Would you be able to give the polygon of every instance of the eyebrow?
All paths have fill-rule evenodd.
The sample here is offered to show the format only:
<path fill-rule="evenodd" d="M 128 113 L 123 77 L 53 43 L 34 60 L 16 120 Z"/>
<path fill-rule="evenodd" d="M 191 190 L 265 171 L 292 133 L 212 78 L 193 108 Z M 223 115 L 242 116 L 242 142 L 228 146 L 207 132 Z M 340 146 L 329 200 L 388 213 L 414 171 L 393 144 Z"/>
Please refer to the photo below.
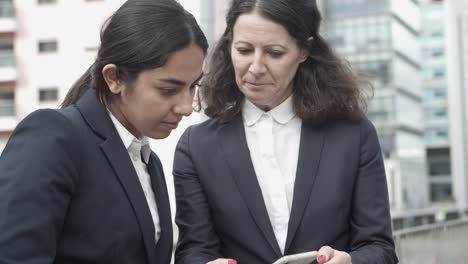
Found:
<path fill-rule="evenodd" d="M 179 86 L 183 86 L 186 85 L 186 81 L 185 83 L 184 81 L 172 78 L 163 78 L 161 79 L 157 79 L 160 81 L 175 85 Z M 204 74 L 203 71 L 200 75 L 193 83 L 199 82 L 198 81 L 203 77 Z"/>
<path fill-rule="evenodd" d="M 165 78 L 161 79 L 157 79 L 160 81 L 171 84 L 180 86 L 184 86 L 186 83 L 183 81 L 177 79 L 169 78 Z"/>
<path fill-rule="evenodd" d="M 280 47 L 287 50 L 288 48 L 280 44 L 271 44 L 264 46 L 268 48 L 275 47 Z M 243 44 L 247 45 L 252 46 L 252 44 L 248 42 L 244 41 L 238 41 L 233 44 L 235 45 L 239 44 Z"/>

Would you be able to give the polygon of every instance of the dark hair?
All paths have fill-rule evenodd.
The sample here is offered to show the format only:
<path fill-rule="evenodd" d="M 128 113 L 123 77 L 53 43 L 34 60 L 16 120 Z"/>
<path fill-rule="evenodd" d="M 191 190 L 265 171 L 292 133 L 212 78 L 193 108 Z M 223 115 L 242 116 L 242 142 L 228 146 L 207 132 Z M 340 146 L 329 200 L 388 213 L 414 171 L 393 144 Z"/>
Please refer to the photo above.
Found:
<path fill-rule="evenodd" d="M 62 103 L 62 108 L 74 103 L 90 88 L 94 88 L 100 100 L 105 104 L 112 99 L 110 90 L 101 72 L 103 67 L 107 64 L 115 64 L 117 68 L 117 77 L 128 84 L 134 82 L 141 71 L 163 66 L 172 53 L 194 43 L 206 52 L 208 45 L 206 38 L 193 16 L 189 13 L 175 0 L 131 0 L 124 3 L 104 24 L 101 31 L 101 44 L 95 62 L 76 82 L 69 91 Z"/>
<path fill-rule="evenodd" d="M 199 105 L 203 105 L 208 116 L 222 120 L 228 120 L 240 112 L 244 96 L 237 87 L 230 52 L 233 36 L 233 28 L 239 15 L 255 12 L 266 18 L 276 22 L 284 26 L 292 37 L 296 39 L 299 47 L 307 49 L 310 54 L 306 61 L 300 64 L 294 79 L 293 101 L 295 113 L 303 120 L 318 125 L 331 120 L 342 119 L 357 119 L 362 117 L 366 110 L 367 104 L 366 96 L 359 77 L 351 71 L 350 67 L 336 56 L 330 47 L 319 34 L 321 16 L 315 0 L 233 0 L 226 18 L 226 29 L 210 56 L 207 65 L 206 73 L 199 90 Z M 310 37 L 314 38 L 310 42 Z"/>

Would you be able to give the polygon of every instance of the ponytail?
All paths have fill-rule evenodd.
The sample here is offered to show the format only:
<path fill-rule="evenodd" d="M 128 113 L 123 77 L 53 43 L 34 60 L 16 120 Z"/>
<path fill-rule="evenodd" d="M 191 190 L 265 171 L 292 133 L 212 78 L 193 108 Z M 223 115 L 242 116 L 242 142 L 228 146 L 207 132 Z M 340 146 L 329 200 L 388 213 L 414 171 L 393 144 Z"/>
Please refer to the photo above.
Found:
<path fill-rule="evenodd" d="M 87 90 L 91 88 L 93 82 L 92 79 L 93 64 L 86 71 L 72 86 L 71 88 L 68 92 L 60 106 L 60 108 L 64 108 L 75 103 Z"/>

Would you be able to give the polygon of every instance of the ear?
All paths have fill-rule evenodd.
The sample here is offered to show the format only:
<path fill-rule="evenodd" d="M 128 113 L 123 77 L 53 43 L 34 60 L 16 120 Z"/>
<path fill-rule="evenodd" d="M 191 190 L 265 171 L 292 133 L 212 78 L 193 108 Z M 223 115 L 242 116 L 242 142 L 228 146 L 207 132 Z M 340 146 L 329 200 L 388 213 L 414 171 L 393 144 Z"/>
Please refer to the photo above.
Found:
<path fill-rule="evenodd" d="M 299 58 L 300 63 L 304 62 L 305 61 L 306 61 L 309 56 L 310 55 L 308 50 L 304 48 L 301 48 Z"/>
<path fill-rule="evenodd" d="M 115 94 L 119 94 L 121 91 L 123 86 L 120 80 L 118 79 L 117 74 L 117 66 L 114 64 L 106 64 L 102 69 L 102 74 L 104 79 L 108 86 L 111 93 Z"/>

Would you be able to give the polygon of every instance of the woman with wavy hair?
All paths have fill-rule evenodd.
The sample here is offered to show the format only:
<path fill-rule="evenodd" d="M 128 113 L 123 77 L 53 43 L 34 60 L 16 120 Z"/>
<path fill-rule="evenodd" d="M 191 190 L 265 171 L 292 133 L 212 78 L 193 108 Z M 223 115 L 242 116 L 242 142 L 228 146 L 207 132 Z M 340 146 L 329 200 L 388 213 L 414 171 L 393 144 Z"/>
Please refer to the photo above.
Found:
<path fill-rule="evenodd" d="M 366 85 L 345 63 L 336 56 L 319 32 L 321 16 L 314 0 L 234 0 L 227 14 L 225 31 L 209 58 L 206 75 L 201 84 L 199 98 L 209 120 L 188 128 L 179 141 L 174 160 L 174 177 L 177 209 L 176 222 L 179 228 L 179 238 L 175 259 L 176 264 L 195 263 L 271 263 L 283 256 L 317 250 L 317 256 L 305 261 L 333 264 L 366 263 L 397 263 L 392 236 L 387 187 L 383 161 L 375 127 L 365 118 L 366 102 Z"/>

